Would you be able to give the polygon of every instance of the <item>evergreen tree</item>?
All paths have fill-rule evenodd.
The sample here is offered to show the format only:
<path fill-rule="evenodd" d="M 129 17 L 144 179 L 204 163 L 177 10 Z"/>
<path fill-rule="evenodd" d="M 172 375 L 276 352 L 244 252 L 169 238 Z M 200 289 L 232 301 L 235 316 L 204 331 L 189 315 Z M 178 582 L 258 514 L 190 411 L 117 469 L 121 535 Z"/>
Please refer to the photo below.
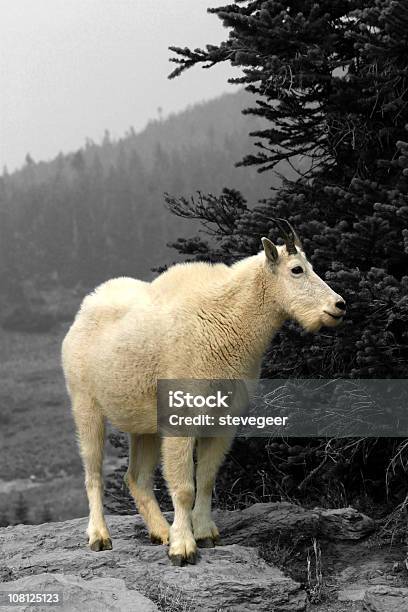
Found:
<path fill-rule="evenodd" d="M 256 97 L 256 106 L 244 111 L 267 118 L 270 127 L 255 133 L 259 153 L 245 157 L 240 163 L 257 165 L 260 171 L 273 169 L 283 158 L 293 165 L 300 154 L 309 160 L 296 179 L 289 181 L 275 195 L 250 211 L 230 205 L 230 221 L 225 223 L 223 197 L 219 199 L 218 210 L 223 222 L 219 225 L 214 200 L 197 208 L 196 202 L 169 197 L 167 202 L 177 215 L 198 217 L 211 226 L 212 240 L 206 243 L 196 238 L 175 243 L 178 250 L 200 257 L 230 258 L 230 253 L 252 254 L 260 250 L 259 237 L 269 231 L 274 236 L 274 225 L 265 221 L 266 217 L 286 217 L 297 227 L 313 264 L 346 299 L 349 306 L 349 315 L 344 328 L 312 339 L 289 324 L 275 341 L 265 365 L 264 374 L 269 376 L 296 375 L 311 376 L 406 377 L 408 370 L 408 348 L 405 322 L 408 314 L 407 278 L 408 253 L 407 210 L 406 125 L 408 121 L 407 77 L 408 73 L 408 7 L 402 2 L 388 0 L 335 2 L 255 0 L 211 9 L 230 30 L 229 38 L 218 46 L 210 45 L 204 50 L 174 49 L 178 66 L 171 76 L 200 63 L 207 67 L 225 60 L 243 68 L 243 76 L 237 79 Z"/>
<path fill-rule="evenodd" d="M 205 49 L 172 48 L 177 66 L 171 78 L 200 63 L 205 69 L 224 61 L 242 69 L 242 76 L 230 81 L 242 83 L 253 94 L 254 104 L 244 112 L 262 117 L 270 125 L 251 134 L 256 138 L 257 153 L 245 155 L 239 164 L 256 166 L 259 172 L 275 169 L 285 159 L 298 173 L 267 199 L 252 208 L 244 206 L 238 194 L 231 192 L 191 199 L 167 196 L 168 204 L 176 215 L 201 220 L 204 227 L 198 236 L 177 241 L 173 246 L 194 259 L 231 260 L 259 252 L 262 234 L 276 238 L 275 227 L 266 218 L 285 217 L 297 228 L 313 265 L 348 302 L 348 312 L 344 327 L 312 337 L 291 322 L 276 336 L 264 362 L 264 377 L 408 377 L 408 228 L 408 136 L 408 6 L 400 0 L 348 1 L 313 0 L 280 2 L 276 0 L 238 0 L 233 4 L 208 10 L 220 18 L 229 30 L 229 37 L 218 45 L 207 45 Z M 246 487 L 260 500 L 279 499 L 283 492 L 324 504 L 346 495 L 363 509 L 360 492 L 363 488 L 368 498 L 383 502 L 386 484 L 390 487 L 388 501 L 395 504 L 406 496 L 404 465 L 407 449 L 396 440 L 290 440 L 283 444 L 253 440 L 235 442 L 233 460 L 228 459 L 222 475 L 224 503 L 240 505 Z M 240 499 L 228 492 L 227 481 L 240 481 Z"/>

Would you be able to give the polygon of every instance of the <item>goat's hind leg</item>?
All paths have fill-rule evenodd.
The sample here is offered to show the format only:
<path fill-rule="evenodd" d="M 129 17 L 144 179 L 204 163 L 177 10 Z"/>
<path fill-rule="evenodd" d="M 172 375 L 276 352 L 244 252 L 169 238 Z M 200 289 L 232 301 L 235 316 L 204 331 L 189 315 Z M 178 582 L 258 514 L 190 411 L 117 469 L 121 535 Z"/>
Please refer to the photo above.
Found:
<path fill-rule="evenodd" d="M 168 544 L 169 540 L 169 525 L 162 513 L 155 496 L 153 489 L 153 482 L 154 472 L 159 460 L 161 439 L 156 435 L 143 435 L 129 434 L 130 447 L 129 452 L 129 466 L 124 479 L 135 501 L 138 511 L 143 517 L 149 532 L 150 538 L 153 543 L 159 543 Z"/>
<path fill-rule="evenodd" d="M 77 430 L 79 446 L 85 473 L 85 482 L 89 505 L 89 522 L 87 532 L 89 540 L 89 547 L 94 551 L 109 550 L 113 548 L 109 532 L 105 520 L 103 508 L 103 480 L 102 471 L 105 437 L 105 419 L 92 399 L 86 396 L 78 396 L 73 399 L 72 406 L 74 418 Z"/>

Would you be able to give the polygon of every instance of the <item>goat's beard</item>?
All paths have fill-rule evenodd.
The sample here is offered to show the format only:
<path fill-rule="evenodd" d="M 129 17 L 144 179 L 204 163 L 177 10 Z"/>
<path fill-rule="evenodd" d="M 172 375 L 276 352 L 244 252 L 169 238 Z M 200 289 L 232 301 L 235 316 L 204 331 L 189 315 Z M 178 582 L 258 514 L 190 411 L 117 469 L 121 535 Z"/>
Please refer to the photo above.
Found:
<path fill-rule="evenodd" d="M 318 333 L 322 327 L 322 323 L 320 319 L 306 324 L 302 324 L 302 326 L 305 330 L 306 331 L 312 333 Z"/>
<path fill-rule="evenodd" d="M 305 310 L 304 312 L 293 317 L 302 328 L 306 331 L 312 333 L 317 333 L 321 328 L 324 323 L 323 322 L 320 316 L 316 316 L 316 314 Z"/>

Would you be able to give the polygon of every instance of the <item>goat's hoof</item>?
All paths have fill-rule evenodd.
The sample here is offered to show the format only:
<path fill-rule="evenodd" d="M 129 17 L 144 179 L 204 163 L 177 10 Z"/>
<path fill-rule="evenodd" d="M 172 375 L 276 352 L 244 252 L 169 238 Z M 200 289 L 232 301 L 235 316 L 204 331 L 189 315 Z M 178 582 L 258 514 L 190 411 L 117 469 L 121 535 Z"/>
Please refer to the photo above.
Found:
<path fill-rule="evenodd" d="M 168 543 L 163 541 L 162 537 L 152 534 L 150 534 L 150 539 L 151 543 L 155 545 Z"/>
<path fill-rule="evenodd" d="M 174 555 L 169 555 L 170 560 L 172 564 L 172 565 L 180 567 L 184 566 L 186 564 L 195 565 L 197 561 L 197 552 L 193 552 L 186 556 L 180 554 Z"/>
<path fill-rule="evenodd" d="M 165 529 L 156 530 L 156 532 L 150 532 L 149 535 L 151 543 L 156 545 L 157 544 L 169 545 L 169 528 Z"/>
<path fill-rule="evenodd" d="M 175 555 L 169 555 L 170 560 L 172 564 L 172 565 L 181 567 L 184 563 L 184 559 L 183 555 L 179 554 Z"/>
<path fill-rule="evenodd" d="M 107 539 L 98 539 L 93 542 L 89 545 L 91 550 L 95 552 L 98 552 L 112 549 L 112 542 L 110 538 L 105 538 Z"/>
<path fill-rule="evenodd" d="M 197 553 L 195 552 L 191 552 L 186 558 L 187 563 L 191 565 L 195 565 L 197 560 Z"/>
<path fill-rule="evenodd" d="M 215 541 L 213 538 L 207 537 L 208 538 L 203 538 L 196 540 L 197 546 L 200 548 L 214 548 L 215 546 Z"/>
<path fill-rule="evenodd" d="M 162 544 L 162 539 L 159 537 L 152 534 L 150 536 L 150 540 L 152 544 L 156 545 L 158 544 Z"/>

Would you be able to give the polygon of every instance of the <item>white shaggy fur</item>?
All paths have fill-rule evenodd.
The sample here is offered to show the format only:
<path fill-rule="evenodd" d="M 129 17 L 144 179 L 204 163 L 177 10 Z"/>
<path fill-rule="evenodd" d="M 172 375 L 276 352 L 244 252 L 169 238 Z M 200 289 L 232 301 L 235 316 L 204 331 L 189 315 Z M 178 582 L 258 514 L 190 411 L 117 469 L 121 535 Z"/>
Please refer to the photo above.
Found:
<path fill-rule="evenodd" d="M 218 538 L 218 531 L 211 517 L 211 493 L 218 468 L 230 444 L 230 439 L 198 439 L 197 445 L 196 491 L 194 485 L 193 458 L 194 438 L 158 438 L 156 418 L 156 379 L 198 378 L 255 378 L 259 376 L 262 356 L 273 336 L 287 318 L 295 319 L 307 330 L 316 331 L 323 325 L 333 326 L 339 323 L 344 312 L 336 306 L 341 299 L 315 274 L 301 249 L 296 255 L 289 255 L 284 247 L 275 247 L 268 239 L 263 239 L 264 251 L 230 266 L 199 263 L 175 265 L 150 283 L 127 278 L 113 279 L 103 284 L 86 297 L 63 343 L 62 354 L 65 377 L 72 404 L 85 471 L 85 479 L 90 509 L 88 533 L 90 547 L 94 550 L 110 548 L 111 543 L 103 512 L 102 498 L 103 494 L 102 469 L 105 419 L 130 436 L 130 455 L 126 481 L 153 540 L 170 544 L 169 555 L 175 562 L 194 561 L 197 540 L 209 544 Z M 152 476 L 161 452 L 164 471 L 176 514 L 171 529 L 162 514 L 153 493 Z M 291 272 L 297 266 L 302 266 L 302 274 Z"/>

